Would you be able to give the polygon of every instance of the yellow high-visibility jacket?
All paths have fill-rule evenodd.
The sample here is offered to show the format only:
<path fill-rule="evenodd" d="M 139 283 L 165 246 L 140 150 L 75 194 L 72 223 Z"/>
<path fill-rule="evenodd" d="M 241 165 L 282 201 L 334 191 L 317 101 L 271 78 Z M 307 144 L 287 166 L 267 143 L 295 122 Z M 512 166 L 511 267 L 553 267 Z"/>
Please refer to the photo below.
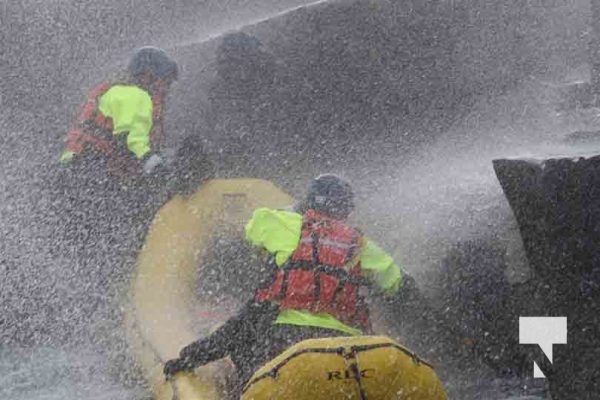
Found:
<path fill-rule="evenodd" d="M 255 210 L 252 217 L 246 226 L 245 233 L 247 241 L 256 246 L 267 251 L 270 255 L 274 256 L 276 265 L 281 268 L 293 254 L 300 241 L 303 221 L 303 215 L 295 212 L 265 208 L 260 208 Z M 362 273 L 383 291 L 392 294 L 399 290 L 402 284 L 402 270 L 387 253 L 366 237 L 363 246 L 360 250 L 360 264 Z M 317 314 L 302 310 L 284 310 L 278 317 L 275 323 L 318 327 L 338 330 L 353 335 L 361 335 L 361 331 L 345 324 L 328 314 Z"/>
<path fill-rule="evenodd" d="M 69 163 L 74 155 L 83 152 L 86 143 L 95 143 L 103 138 L 93 139 L 94 132 L 88 132 L 90 122 L 94 126 L 100 124 L 99 128 L 110 129 L 115 137 L 126 135 L 126 142 L 127 148 L 139 161 L 151 152 L 151 137 L 155 115 L 153 99 L 147 91 L 135 85 L 115 84 L 106 89 L 107 84 L 99 86 L 92 91 L 86 103 L 77 119 L 78 126 L 73 129 L 67 134 L 66 147 L 60 158 L 61 163 Z"/>

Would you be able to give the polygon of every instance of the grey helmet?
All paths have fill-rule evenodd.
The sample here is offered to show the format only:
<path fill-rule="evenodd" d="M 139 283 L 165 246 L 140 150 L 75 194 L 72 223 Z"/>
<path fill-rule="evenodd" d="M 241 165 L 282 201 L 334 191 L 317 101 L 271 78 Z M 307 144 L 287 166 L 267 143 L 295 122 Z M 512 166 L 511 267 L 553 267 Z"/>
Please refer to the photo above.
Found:
<path fill-rule="evenodd" d="M 138 78 L 147 73 L 151 74 L 156 78 L 171 82 L 177 80 L 178 76 L 178 65 L 173 59 L 169 57 L 165 51 L 157 47 L 149 46 L 137 48 L 131 59 L 128 68 L 129 72 L 134 78 Z"/>
<path fill-rule="evenodd" d="M 222 45 L 223 49 L 240 51 L 245 50 L 255 50 L 260 48 L 262 44 L 257 38 L 246 33 L 240 31 L 226 34 L 223 38 Z"/>
<path fill-rule="evenodd" d="M 309 187 L 306 201 L 309 208 L 333 218 L 342 219 L 347 218 L 354 208 L 354 195 L 350 184 L 345 180 L 334 174 L 322 174 L 312 180 Z"/>

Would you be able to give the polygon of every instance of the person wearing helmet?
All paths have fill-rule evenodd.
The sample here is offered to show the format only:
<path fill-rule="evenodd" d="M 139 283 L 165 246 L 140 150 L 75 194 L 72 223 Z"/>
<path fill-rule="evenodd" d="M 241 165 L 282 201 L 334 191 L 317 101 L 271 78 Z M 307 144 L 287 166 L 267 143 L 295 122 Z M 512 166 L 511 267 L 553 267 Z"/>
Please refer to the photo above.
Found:
<path fill-rule="evenodd" d="M 86 102 L 76 119 L 74 128 L 67 133 L 65 150 L 61 154 L 60 163 L 69 164 L 78 159 L 82 159 L 88 156 L 108 159 L 108 165 L 111 172 L 119 174 L 142 173 L 150 174 L 162 161 L 159 151 L 163 141 L 163 119 L 165 99 L 170 86 L 178 77 L 178 66 L 163 49 L 147 46 L 136 49 L 130 61 L 127 70 L 128 77 L 122 82 L 101 84 L 91 91 Z"/>
<path fill-rule="evenodd" d="M 241 383 L 245 382 L 257 368 L 293 344 L 309 338 L 371 334 L 371 324 L 366 298 L 370 288 L 377 288 L 385 294 L 396 294 L 414 286 L 414 281 L 406 275 L 388 254 L 346 221 L 354 207 L 354 197 L 350 183 L 335 175 L 325 173 L 312 180 L 301 210 L 290 211 L 267 208 L 257 208 L 245 228 L 246 239 L 253 245 L 267 252 L 271 276 L 255 293 L 253 299 L 243 307 L 241 311 L 212 334 L 183 348 L 178 358 L 167 362 L 163 368 L 167 379 L 180 371 L 188 370 L 229 355 L 238 370 Z"/>
<path fill-rule="evenodd" d="M 272 54 L 271 54 L 264 49 L 262 43 L 255 37 L 243 32 L 232 32 L 224 36 L 222 41 L 216 52 L 216 64 L 218 77 L 238 89 L 252 93 L 256 91 L 260 85 L 266 85 L 273 80 L 275 65 L 275 60 Z"/>

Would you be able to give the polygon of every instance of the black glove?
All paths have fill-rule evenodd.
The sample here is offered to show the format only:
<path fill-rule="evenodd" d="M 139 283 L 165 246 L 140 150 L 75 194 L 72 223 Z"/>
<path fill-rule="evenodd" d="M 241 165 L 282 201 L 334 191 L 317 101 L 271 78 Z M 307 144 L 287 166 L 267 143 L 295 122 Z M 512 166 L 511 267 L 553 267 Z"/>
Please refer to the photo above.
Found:
<path fill-rule="evenodd" d="M 424 301 L 414 279 L 406 273 L 403 277 L 401 286 L 395 294 L 391 295 L 385 295 L 384 298 L 385 303 L 396 308 L 401 308 L 412 307 L 412 304 L 416 303 L 418 304 Z"/>
<path fill-rule="evenodd" d="M 178 359 L 173 359 L 166 362 L 163 369 L 163 372 L 167 380 L 169 380 L 176 374 L 183 371 L 193 371 L 194 367 L 187 359 L 177 358 Z"/>

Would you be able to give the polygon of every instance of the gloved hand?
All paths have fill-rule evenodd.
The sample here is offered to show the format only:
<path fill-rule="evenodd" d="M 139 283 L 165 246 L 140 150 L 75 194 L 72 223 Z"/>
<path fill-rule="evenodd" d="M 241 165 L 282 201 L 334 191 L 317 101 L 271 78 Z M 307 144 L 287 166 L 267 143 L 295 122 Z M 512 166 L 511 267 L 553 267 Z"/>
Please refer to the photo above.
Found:
<path fill-rule="evenodd" d="M 62 153 L 59 160 L 60 164 L 65 165 L 70 164 L 73 160 L 75 153 L 72 151 L 66 150 L 62 152 Z"/>
<path fill-rule="evenodd" d="M 159 166 L 163 164 L 164 162 L 163 158 L 156 154 L 153 154 L 150 156 L 144 161 L 143 168 L 144 173 L 148 175 L 152 174 L 155 169 Z"/>
<path fill-rule="evenodd" d="M 192 371 L 194 368 L 188 360 L 184 358 L 177 358 L 167 361 L 164 366 L 163 372 L 167 380 L 169 380 L 176 374 L 182 371 Z"/>

